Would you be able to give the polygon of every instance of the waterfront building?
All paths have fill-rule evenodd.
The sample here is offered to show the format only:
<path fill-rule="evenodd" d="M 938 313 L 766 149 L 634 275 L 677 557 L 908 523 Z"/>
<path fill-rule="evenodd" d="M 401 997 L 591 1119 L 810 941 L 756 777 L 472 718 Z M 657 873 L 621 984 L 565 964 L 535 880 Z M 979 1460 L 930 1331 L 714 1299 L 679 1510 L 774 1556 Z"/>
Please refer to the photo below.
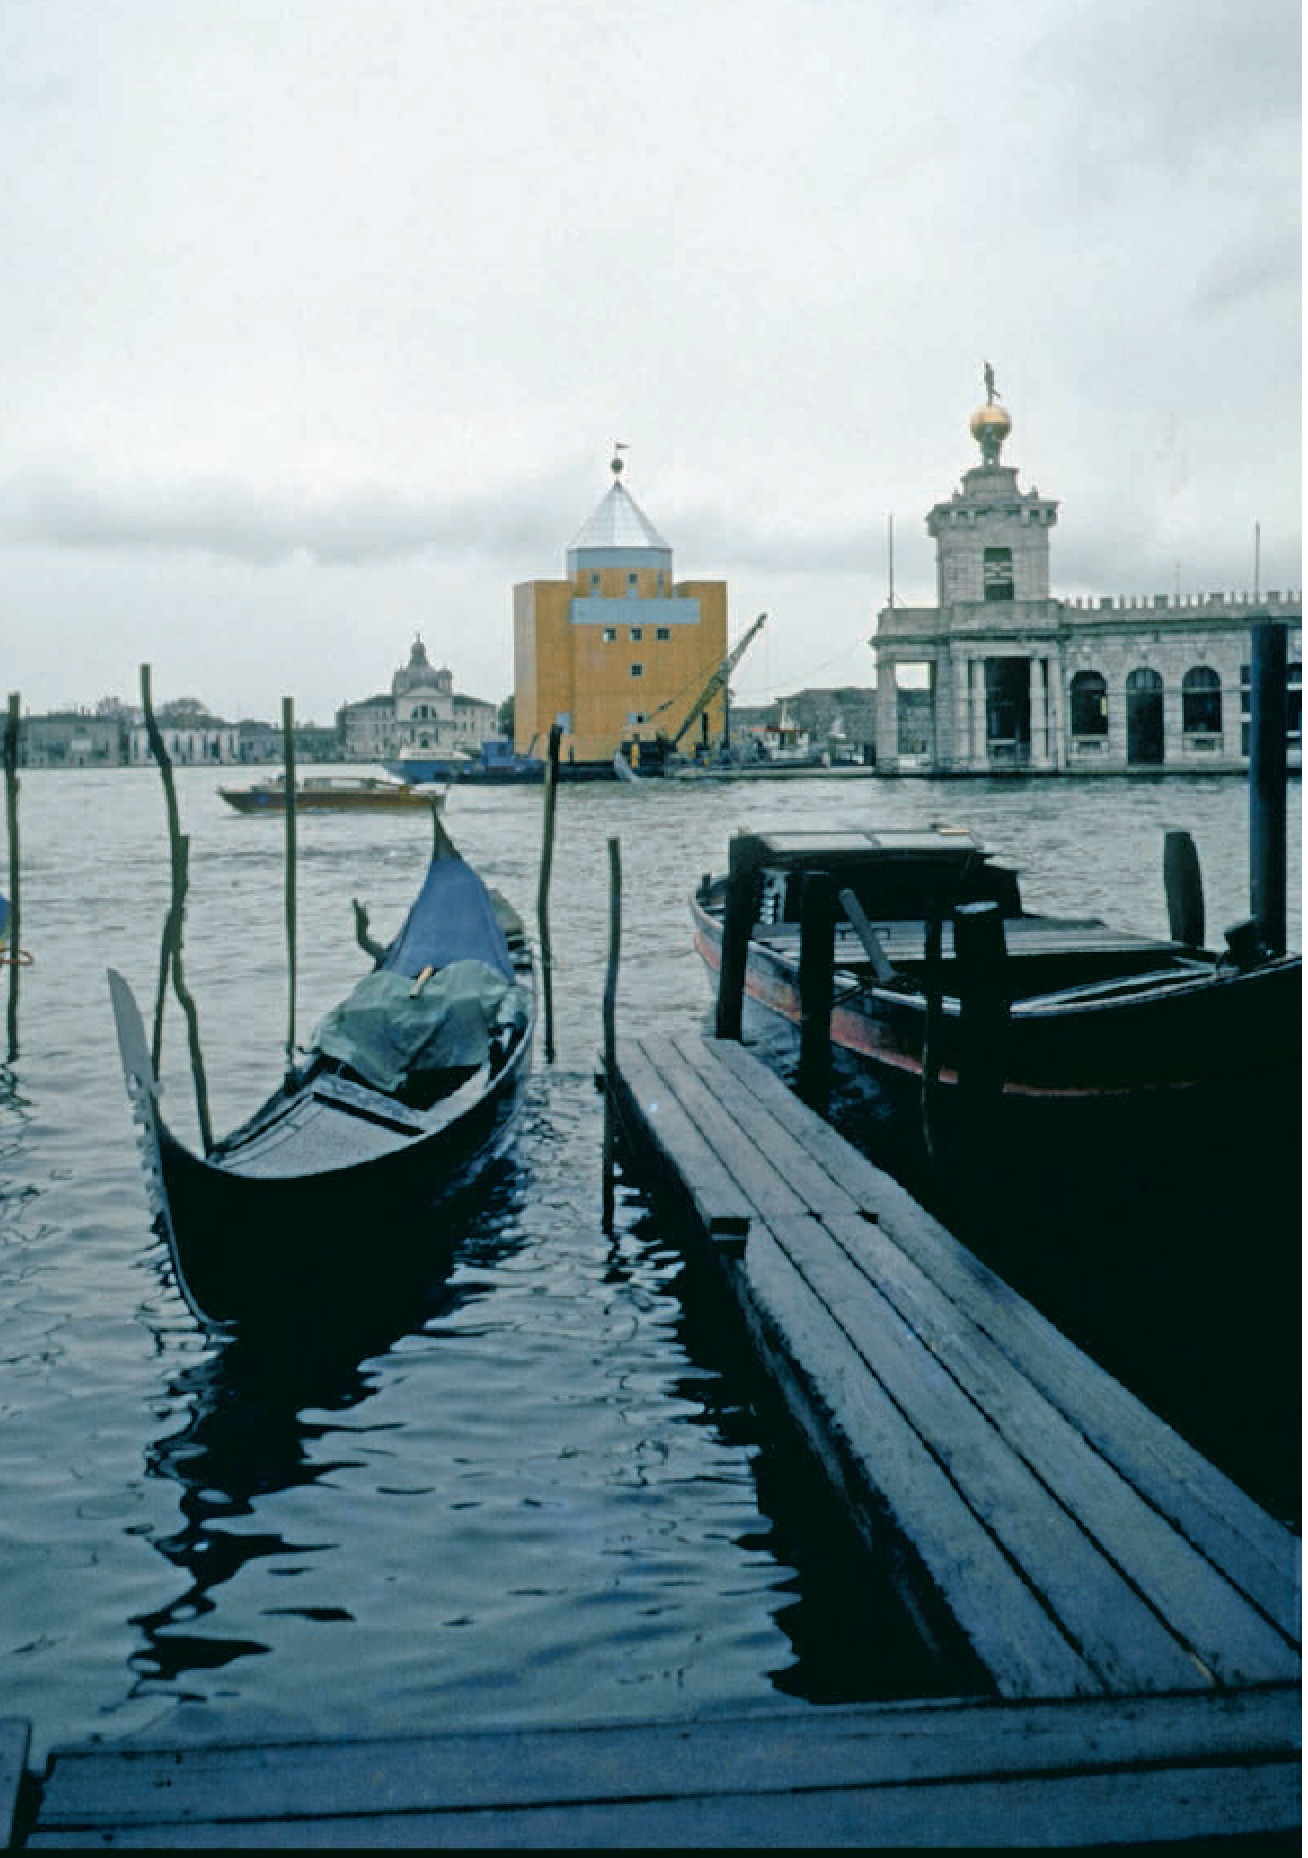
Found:
<path fill-rule="evenodd" d="M 239 763 L 241 759 L 240 726 L 211 715 L 202 704 L 192 699 L 185 699 L 159 708 L 155 714 L 156 725 L 170 760 L 176 765 L 223 765 Z M 129 734 L 130 760 L 133 765 L 151 763 L 154 759 L 145 722 L 139 719 L 132 722 Z"/>
<path fill-rule="evenodd" d="M 19 729 L 18 751 L 20 763 L 31 768 L 59 767 L 84 768 L 119 766 L 126 761 L 128 754 L 129 722 L 122 713 L 90 713 L 77 708 L 21 718 Z"/>
<path fill-rule="evenodd" d="M 727 592 L 725 581 L 674 581 L 673 551 L 622 483 L 623 460 L 614 454 L 611 487 L 566 552 L 566 579 L 525 582 L 514 588 L 514 744 L 518 754 L 542 754 L 554 724 L 562 726 L 561 756 L 580 763 L 610 763 L 617 752 L 638 753 L 641 743 L 655 747 L 677 734 L 727 653 Z M 722 741 L 725 719 L 724 692 L 718 691 L 697 716 L 680 746 L 686 752 Z"/>
<path fill-rule="evenodd" d="M 1251 621 L 1266 617 L 1286 624 L 1291 675 L 1290 752 L 1297 759 L 1300 715 L 1301 593 L 1060 599 L 1051 593 L 1051 536 L 1058 519 L 1058 502 L 1019 487 L 1017 469 L 1000 461 L 1012 424 L 987 367 L 987 399 L 969 421 L 982 461 L 964 474 L 961 488 L 929 511 L 925 527 L 936 544 L 937 604 L 931 607 L 886 606 L 870 642 L 877 662 L 877 766 L 886 773 L 958 774 L 1158 771 L 1187 773 L 1244 770 L 1248 762 Z M 928 694 L 909 709 L 904 702 L 914 681 Z"/>
<path fill-rule="evenodd" d="M 498 711 L 496 704 L 455 692 L 450 668 L 431 666 L 421 635 L 416 635 L 407 663 L 395 671 L 390 691 L 344 706 L 338 714 L 338 728 L 347 759 L 365 761 L 385 759 L 409 750 L 446 754 L 458 750 L 474 753 L 497 733 Z"/>

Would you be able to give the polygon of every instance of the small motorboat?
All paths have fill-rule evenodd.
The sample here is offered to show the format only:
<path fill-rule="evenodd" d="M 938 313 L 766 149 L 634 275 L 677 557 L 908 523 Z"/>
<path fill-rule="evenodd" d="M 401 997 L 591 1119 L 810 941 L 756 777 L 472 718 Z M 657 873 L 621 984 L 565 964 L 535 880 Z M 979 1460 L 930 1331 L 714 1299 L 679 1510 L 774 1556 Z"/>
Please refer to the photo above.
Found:
<path fill-rule="evenodd" d="M 307 775 L 295 781 L 295 813 L 311 811 L 353 812 L 368 811 L 439 810 L 445 800 L 444 790 L 434 785 L 412 783 L 387 774 L 356 774 Z M 241 788 L 219 787 L 220 796 L 240 813 L 285 813 L 287 791 L 285 774 Z"/>

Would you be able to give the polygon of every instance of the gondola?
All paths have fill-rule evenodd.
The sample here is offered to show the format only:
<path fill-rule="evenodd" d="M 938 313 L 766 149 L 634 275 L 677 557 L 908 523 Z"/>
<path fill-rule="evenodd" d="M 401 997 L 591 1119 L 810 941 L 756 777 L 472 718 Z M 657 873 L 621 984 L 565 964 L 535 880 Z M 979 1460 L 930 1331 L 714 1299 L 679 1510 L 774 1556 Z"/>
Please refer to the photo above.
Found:
<path fill-rule="evenodd" d="M 785 1063 L 796 1063 L 801 1040 L 801 903 L 807 876 L 822 872 L 830 881 L 836 916 L 829 1030 L 835 1080 L 859 1091 L 889 1142 L 901 1137 L 909 1148 L 962 1129 L 970 1106 L 986 1094 L 999 1104 L 984 1133 L 1018 1169 L 1042 1157 L 1047 1140 L 1063 1141 L 1061 1156 L 1083 1171 L 1103 1131 L 1128 1129 L 1144 1143 L 1161 1115 L 1185 1141 L 1256 1101 L 1282 1107 L 1299 1089 L 1302 957 L 1264 950 L 1252 922 L 1235 926 L 1221 952 L 1125 931 L 1093 917 L 1064 918 L 1030 912 L 1022 905 L 1017 872 L 998 864 L 974 833 L 953 828 L 742 833 L 733 844 L 732 867 L 742 873 L 743 1029 Z M 965 942 L 956 911 L 974 915 L 978 904 L 1000 918 L 1003 939 L 985 982 L 988 1048 L 970 1043 L 968 975 L 955 941 Z M 722 970 L 728 877 L 708 875 L 690 899 L 695 947 L 715 982 Z M 986 1092 L 965 1088 L 986 1076 Z"/>
<path fill-rule="evenodd" d="M 315 1029 L 307 1055 L 248 1120 L 201 1155 L 190 1150 L 168 1129 L 138 1005 L 126 980 L 112 969 L 108 977 L 128 1095 L 142 1130 L 147 1180 L 182 1294 L 203 1324 L 221 1330 L 337 1316 L 370 1301 L 399 1272 L 417 1268 L 443 1235 L 436 1206 L 449 1210 L 509 1147 L 531 1057 L 536 1012 L 533 962 L 521 921 L 506 900 L 490 890 L 438 830 L 436 854 L 398 936 L 385 948 L 368 938 L 363 916 L 357 930 L 376 965 Z"/>

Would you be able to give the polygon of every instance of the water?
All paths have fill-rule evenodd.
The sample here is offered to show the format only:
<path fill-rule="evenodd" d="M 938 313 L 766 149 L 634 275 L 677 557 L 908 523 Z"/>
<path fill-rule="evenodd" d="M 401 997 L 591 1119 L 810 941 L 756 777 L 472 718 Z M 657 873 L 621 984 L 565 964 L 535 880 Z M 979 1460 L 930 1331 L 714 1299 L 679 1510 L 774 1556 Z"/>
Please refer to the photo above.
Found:
<path fill-rule="evenodd" d="M 0 1101 L 0 1638 L 4 1712 L 31 1720 L 35 1753 L 84 1737 L 290 1727 L 326 1733 L 627 1719 L 948 1691 L 966 1680 L 924 1656 L 886 1591 L 866 1570 L 712 1310 L 687 1288 L 680 1256 L 635 1183 L 620 1181 L 613 1232 L 602 1229 L 601 1108 L 594 1085 L 608 940 L 608 839 L 619 837 L 625 886 L 618 1022 L 625 1033 L 700 1027 L 710 994 L 689 940 L 686 894 L 740 825 L 958 821 L 1024 868 L 1027 904 L 1165 933 L 1161 842 L 1172 825 L 1196 836 L 1213 932 L 1247 914 L 1247 795 L 1240 781 L 985 783 L 837 780 L 560 788 L 551 899 L 556 1061 L 538 1060 L 517 1151 L 413 1308 L 342 1355 L 289 1334 L 274 1358 L 214 1344 L 188 1316 L 151 1230 L 103 972 L 117 965 L 149 1008 L 169 883 L 163 790 L 154 770 L 25 773 L 20 796 L 23 890 L 20 1056 Z M 246 1115 L 279 1078 L 288 1026 L 280 822 L 239 817 L 218 798 L 219 771 L 185 770 L 176 779 L 192 860 L 184 965 L 199 1011 L 213 1125 L 219 1134 Z M 397 927 L 425 866 L 429 830 L 421 817 L 302 817 L 299 823 L 297 1040 L 363 970 L 349 899 L 366 901 L 377 936 Z M 458 789 L 446 817 L 462 850 L 534 923 L 542 815 L 540 790 Z M 163 1063 L 167 1114 L 189 1140 L 196 1126 L 183 1022 L 171 1006 Z M 1291 944 L 1300 947 L 1298 784 L 1291 789 Z"/>

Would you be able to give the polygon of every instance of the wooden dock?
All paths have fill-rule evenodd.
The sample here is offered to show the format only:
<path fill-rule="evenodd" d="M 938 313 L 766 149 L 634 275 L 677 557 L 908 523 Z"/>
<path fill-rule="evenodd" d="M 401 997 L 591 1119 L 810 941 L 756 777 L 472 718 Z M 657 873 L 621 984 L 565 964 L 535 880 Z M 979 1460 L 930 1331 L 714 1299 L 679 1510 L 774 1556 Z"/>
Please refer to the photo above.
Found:
<path fill-rule="evenodd" d="M 689 1038 L 619 1042 L 609 1082 L 628 1145 L 735 1306 L 797 1424 L 878 1554 L 890 1543 L 908 1595 L 927 1629 L 956 1637 L 985 1693 L 947 1700 L 764 1710 L 734 1717 L 357 1740 L 104 1745 L 56 1749 L 41 1776 L 24 1769 L 27 1725 L 0 1722 L 0 1799 L 18 1847 L 802 1847 L 1043 1849 L 1239 1838 L 1242 1848 L 1296 1844 L 1300 1818 L 1300 1619 L 1297 1539 L 1074 1346 L 736 1043 Z"/>

